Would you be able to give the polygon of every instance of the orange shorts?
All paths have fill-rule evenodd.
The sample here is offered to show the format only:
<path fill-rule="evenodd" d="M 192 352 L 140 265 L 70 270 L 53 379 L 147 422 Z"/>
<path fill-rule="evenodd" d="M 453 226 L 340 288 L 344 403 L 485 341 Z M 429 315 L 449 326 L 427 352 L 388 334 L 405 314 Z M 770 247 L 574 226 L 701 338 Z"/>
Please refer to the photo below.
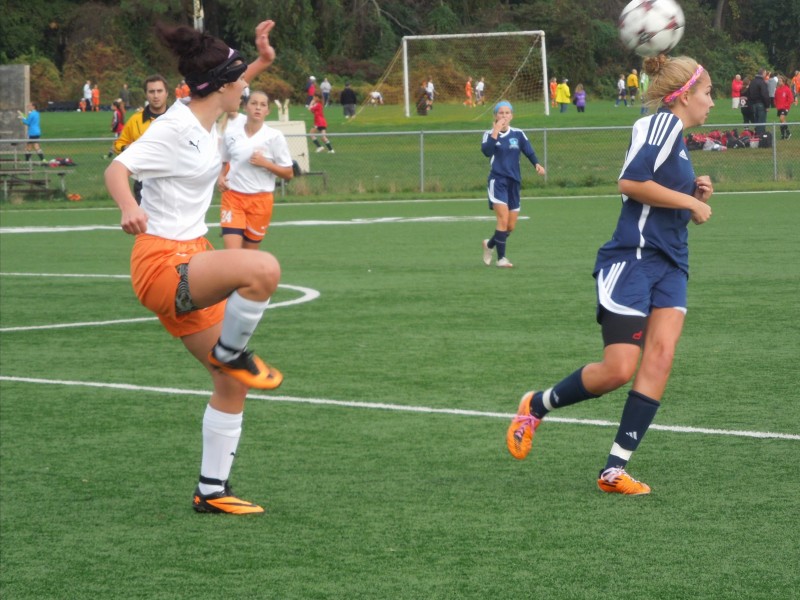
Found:
<path fill-rule="evenodd" d="M 213 249 L 209 241 L 203 237 L 187 241 L 176 241 L 141 233 L 136 238 L 131 256 L 131 278 L 134 291 L 143 306 L 155 313 L 168 332 L 176 337 L 181 337 L 202 331 L 222 322 L 226 300 L 209 307 L 178 314 L 176 307 L 176 296 L 181 278 L 178 269 L 180 265 L 187 264 L 193 255 Z"/>
<path fill-rule="evenodd" d="M 272 192 L 265 192 L 250 194 L 230 190 L 222 192 L 220 221 L 223 232 L 223 236 L 230 229 L 242 231 L 245 240 L 255 243 L 261 242 L 265 235 L 270 223 L 273 209 L 274 197 Z"/>

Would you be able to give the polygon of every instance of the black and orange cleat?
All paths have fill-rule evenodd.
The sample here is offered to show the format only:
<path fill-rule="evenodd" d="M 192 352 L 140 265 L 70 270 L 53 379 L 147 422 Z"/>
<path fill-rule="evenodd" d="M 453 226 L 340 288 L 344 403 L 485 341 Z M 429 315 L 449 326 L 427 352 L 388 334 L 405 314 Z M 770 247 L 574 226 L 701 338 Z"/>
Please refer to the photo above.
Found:
<path fill-rule="evenodd" d="M 264 509 L 260 506 L 239 498 L 235 496 L 227 482 L 225 482 L 223 491 L 216 492 L 205 495 L 200 493 L 199 487 L 194 491 L 192 506 L 195 511 L 201 513 L 220 513 L 240 515 L 247 514 L 259 514 L 264 513 Z"/>
<path fill-rule="evenodd" d="M 228 362 L 224 362 L 216 358 L 212 349 L 208 357 L 211 365 L 249 387 L 253 388 L 271 390 L 280 386 L 283 380 L 283 376 L 281 372 L 265 363 L 252 352 L 244 351 L 236 358 Z"/>

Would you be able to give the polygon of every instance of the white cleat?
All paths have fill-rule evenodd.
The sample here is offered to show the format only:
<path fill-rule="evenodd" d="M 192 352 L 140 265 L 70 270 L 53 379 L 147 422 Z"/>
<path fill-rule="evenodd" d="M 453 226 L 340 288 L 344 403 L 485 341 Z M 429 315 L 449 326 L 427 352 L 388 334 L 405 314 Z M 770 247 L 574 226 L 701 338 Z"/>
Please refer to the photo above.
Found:
<path fill-rule="evenodd" d="M 483 251 L 483 261 L 486 266 L 490 266 L 492 258 L 493 251 L 488 246 L 489 239 L 485 239 L 482 243 Z"/>
<path fill-rule="evenodd" d="M 513 265 L 505 256 L 497 261 L 496 266 L 502 268 L 511 268 L 514 266 Z"/>

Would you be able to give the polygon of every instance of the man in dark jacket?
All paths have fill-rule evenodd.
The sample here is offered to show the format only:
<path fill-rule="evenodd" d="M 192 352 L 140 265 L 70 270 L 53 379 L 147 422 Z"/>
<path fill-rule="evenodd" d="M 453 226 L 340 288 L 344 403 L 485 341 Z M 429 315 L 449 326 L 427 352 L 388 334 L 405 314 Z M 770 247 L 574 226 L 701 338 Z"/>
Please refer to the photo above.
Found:
<path fill-rule="evenodd" d="M 344 89 L 340 95 L 340 103 L 342 104 L 345 118 L 349 119 L 355 116 L 357 100 L 355 92 L 351 89 L 349 81 L 347 82 Z"/>
<path fill-rule="evenodd" d="M 751 82 L 748 91 L 749 103 L 752 110 L 753 121 L 756 125 L 755 130 L 756 134 L 760 136 L 766 131 L 765 125 L 766 121 L 766 111 L 770 103 L 768 88 L 765 78 L 766 69 L 760 69 L 758 73 Z"/>

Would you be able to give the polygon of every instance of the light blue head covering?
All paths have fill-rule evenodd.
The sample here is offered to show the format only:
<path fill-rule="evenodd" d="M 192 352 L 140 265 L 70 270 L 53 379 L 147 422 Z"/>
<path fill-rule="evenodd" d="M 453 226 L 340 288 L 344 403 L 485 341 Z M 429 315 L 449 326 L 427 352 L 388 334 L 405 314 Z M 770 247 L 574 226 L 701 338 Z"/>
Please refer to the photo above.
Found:
<path fill-rule="evenodd" d="M 513 108 L 510 102 L 504 100 L 499 102 L 495 105 L 493 109 L 493 113 L 496 115 L 501 107 L 508 107 L 511 112 L 513 112 Z"/>

